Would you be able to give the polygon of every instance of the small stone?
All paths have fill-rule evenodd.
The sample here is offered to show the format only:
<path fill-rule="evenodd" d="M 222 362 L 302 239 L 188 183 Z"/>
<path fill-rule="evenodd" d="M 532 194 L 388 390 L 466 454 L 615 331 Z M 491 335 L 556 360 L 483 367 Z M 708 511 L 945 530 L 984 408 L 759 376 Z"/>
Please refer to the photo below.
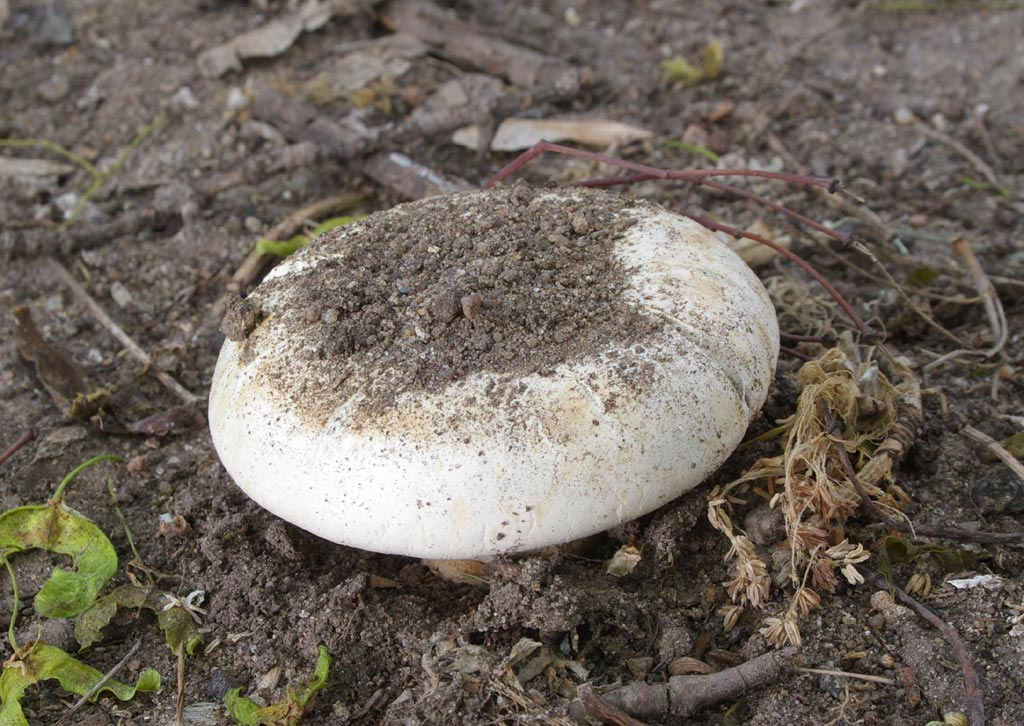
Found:
<path fill-rule="evenodd" d="M 322 312 L 320 317 L 323 323 L 327 324 L 331 324 L 336 323 L 340 316 L 338 310 L 334 308 L 330 308 Z"/>
<path fill-rule="evenodd" d="M 577 234 L 582 235 L 587 234 L 590 230 L 590 223 L 588 218 L 583 212 L 577 212 L 572 217 L 570 223 L 573 231 Z"/>
<path fill-rule="evenodd" d="M 631 658 L 626 660 L 626 666 L 637 680 L 641 680 L 645 678 L 653 665 L 654 659 L 648 656 Z"/>
<path fill-rule="evenodd" d="M 470 321 L 474 320 L 482 311 L 482 296 L 478 293 L 472 293 L 462 297 L 460 302 L 463 314 Z"/>
<path fill-rule="evenodd" d="M 243 223 L 245 229 L 251 233 L 259 233 L 263 228 L 263 223 L 259 218 L 250 215 L 246 217 Z"/>
<path fill-rule="evenodd" d="M 66 96 L 70 89 L 70 79 L 63 71 L 57 71 L 46 80 L 39 84 L 36 90 L 40 98 L 49 103 L 54 103 L 60 100 Z"/>
<path fill-rule="evenodd" d="M 785 523 L 781 510 L 769 507 L 766 503 L 756 507 L 747 514 L 744 519 L 744 527 L 750 540 L 755 544 L 761 546 L 769 546 L 779 541 L 785 533 Z"/>
<path fill-rule="evenodd" d="M 461 309 L 461 303 L 457 295 L 454 291 L 450 290 L 444 290 L 433 297 L 428 304 L 428 309 L 433 320 L 438 323 L 447 324 L 457 317 Z"/>
<path fill-rule="evenodd" d="M 232 87 L 227 94 L 226 105 L 229 112 L 235 113 L 247 107 L 250 102 L 249 96 L 239 87 Z"/>
<path fill-rule="evenodd" d="M 130 291 L 119 281 L 115 281 L 111 286 L 110 291 L 111 297 L 118 306 L 122 308 L 126 308 L 131 304 L 133 297 Z"/>
<path fill-rule="evenodd" d="M 182 86 L 173 94 L 169 101 L 169 105 L 172 110 L 179 112 L 198 108 L 200 104 L 198 100 L 189 86 Z"/>
<path fill-rule="evenodd" d="M 915 121 L 915 116 L 911 110 L 905 107 L 901 107 L 895 112 L 894 117 L 895 122 L 900 125 L 909 125 Z"/>

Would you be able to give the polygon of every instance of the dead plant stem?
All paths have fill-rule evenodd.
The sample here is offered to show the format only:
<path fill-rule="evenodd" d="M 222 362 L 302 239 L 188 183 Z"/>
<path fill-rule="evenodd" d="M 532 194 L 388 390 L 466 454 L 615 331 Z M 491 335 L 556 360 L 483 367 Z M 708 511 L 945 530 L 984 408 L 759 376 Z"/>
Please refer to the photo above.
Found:
<path fill-rule="evenodd" d="M 984 701 L 984 692 L 981 679 L 956 630 L 931 609 L 919 602 L 898 586 L 888 582 L 881 574 L 860 565 L 860 572 L 878 589 L 893 592 L 899 600 L 913 609 L 916 613 L 939 631 L 950 646 L 961 669 L 965 690 L 965 711 L 971 726 L 985 726 Z"/>
<path fill-rule="evenodd" d="M 114 337 L 119 341 L 131 356 L 148 368 L 153 365 L 149 354 L 125 332 L 103 309 L 98 303 L 56 258 L 48 257 L 46 262 L 57 276 L 88 309 L 94 318 Z M 187 390 L 165 371 L 155 371 L 154 375 L 160 382 L 186 404 L 191 405 L 198 402 L 199 398 Z"/>
<path fill-rule="evenodd" d="M 140 637 L 119 662 L 112 667 L 97 683 L 72 706 L 64 712 L 58 720 L 57 726 L 61 726 L 66 723 L 68 719 L 83 706 L 94 696 L 125 666 L 130 659 L 140 649 L 143 640 Z"/>

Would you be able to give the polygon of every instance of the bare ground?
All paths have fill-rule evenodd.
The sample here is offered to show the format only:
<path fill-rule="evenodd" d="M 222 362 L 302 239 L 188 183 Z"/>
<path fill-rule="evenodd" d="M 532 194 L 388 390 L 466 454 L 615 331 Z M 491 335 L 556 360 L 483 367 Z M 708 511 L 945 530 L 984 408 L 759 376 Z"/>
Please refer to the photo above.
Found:
<path fill-rule="evenodd" d="M 4 447 L 32 425 L 40 436 L 0 468 L 2 508 L 43 501 L 67 472 L 90 456 L 113 451 L 134 465 L 91 469 L 72 485 L 68 502 L 107 531 L 124 562 L 131 555 L 104 481 L 110 475 L 145 564 L 166 576 L 159 584 L 178 595 L 205 590 L 207 651 L 187 660 L 185 705 L 219 701 L 234 684 L 280 699 L 286 682 L 309 676 L 320 643 L 335 657 L 329 681 L 304 723 L 543 723 L 565 713 L 581 679 L 579 663 L 595 685 L 665 680 L 670 661 L 688 655 L 724 666 L 768 651 L 755 611 L 727 633 L 715 611 L 726 602 L 726 542 L 705 523 L 700 489 L 598 544 L 584 558 L 560 552 L 499 563 L 487 588 L 444 583 L 417 561 L 337 547 L 278 520 L 242 496 L 219 464 L 204 426 L 165 437 L 118 434 L 68 422 L 15 350 L 13 307 L 28 304 L 47 339 L 69 352 L 98 384 L 125 392 L 141 416 L 180 402 L 128 357 L 40 257 L 6 249 L 0 276 L 0 401 Z M 462 17 L 493 34 L 590 69 L 588 83 L 572 98 L 530 106 L 528 116 L 576 115 L 625 121 L 652 130 L 652 139 L 617 150 L 629 159 L 669 167 L 701 165 L 704 159 L 666 144 L 681 137 L 726 156 L 732 166 L 771 165 L 837 176 L 901 233 L 909 257 L 893 256 L 888 268 L 941 323 L 979 348 L 992 343 L 982 306 L 949 299 L 975 295 L 949 240 L 968 239 L 1006 306 L 1010 335 L 997 357 L 952 362 L 923 374 L 925 426 L 896 480 L 913 500 L 905 510 L 915 522 L 1019 532 L 1024 506 L 1021 481 L 961 432 L 969 424 L 1000 440 L 1022 429 L 1022 161 L 1024 157 L 1024 10 L 983 3 L 972 9 L 896 10 L 884 3 L 815 1 L 786 3 L 544 2 L 513 4 L 484 1 L 455 3 Z M 338 120 L 354 110 L 367 126 L 399 122 L 439 85 L 470 68 L 439 53 L 417 58 L 406 73 L 365 93 L 324 101 L 312 91 L 348 43 L 383 35 L 372 10 L 328 22 L 274 59 L 244 61 L 244 70 L 209 79 L 197 70 L 197 54 L 291 10 L 287 3 L 12 2 L 0 39 L 0 136 L 55 141 L 104 168 L 165 109 L 167 120 L 102 188 L 72 228 L 82 229 L 160 206 L 152 191 L 175 180 L 193 187 L 285 142 L 245 101 L 268 87 L 319 103 L 320 114 Z M 294 209 L 343 190 L 363 193 L 363 211 L 386 208 L 402 198 L 341 161 L 322 160 L 201 198 L 191 221 L 176 216 L 58 257 L 118 324 L 194 395 L 205 397 L 221 340 L 214 307 L 257 236 Z M 965 707 L 961 670 L 939 634 L 917 619 L 889 620 L 871 608 L 871 586 L 842 587 L 802 622 L 804 665 L 885 676 L 896 686 L 825 675 L 797 675 L 702 712 L 687 724 L 920 724 Z M 896 567 L 897 583 L 918 571 L 930 573 L 934 589 L 924 600 L 958 630 L 983 680 L 988 722 L 1024 724 L 1019 669 L 1024 652 L 1022 560 L 1016 547 L 966 545 L 989 556 L 959 573 L 933 559 Z M 914 316 L 865 257 L 801 238 L 796 243 L 919 369 L 952 346 Z M 113 665 L 139 636 L 144 643 L 121 676 L 156 667 L 168 687 L 121 704 L 105 698 L 77 713 L 82 724 L 173 722 L 175 660 L 149 617 L 119 616 L 102 643 L 81 655 L 101 671 Z M 83 192 L 91 178 L 81 170 L 41 176 L 0 176 L 0 228 L 7 239 L 60 219 L 60 195 Z M 702 211 L 742 228 L 759 219 L 781 235 L 798 237 L 782 220 L 742 201 L 646 182 L 631 191 L 670 207 Z M 435 170 L 480 184 L 511 157 L 496 153 L 482 159 L 440 136 L 405 141 L 400 150 Z M 723 41 L 723 75 L 692 87 L 667 80 L 658 62 L 679 55 L 696 63 L 711 36 Z M 796 360 L 785 358 L 756 434 L 793 412 Z M 613 579 L 600 564 L 621 541 L 641 543 L 645 559 L 632 575 Z M 773 197 L 841 227 L 852 221 L 800 190 L 771 187 Z M 535 182 L 599 175 L 597 168 L 558 158 L 538 162 L 526 174 Z M 24 700 L 37 723 L 53 723 L 69 697 L 47 684 Z M 23 627 L 37 623 L 30 601 L 47 570 L 38 563 L 20 577 Z M 714 479 L 724 483 L 774 448 L 766 444 L 733 456 Z M 957 590 L 941 583 L 950 576 L 997 574 L 994 587 Z M 885 531 L 863 518 L 847 525 L 850 535 L 877 547 Z M 983 188 L 984 170 L 949 140 L 961 143 L 991 169 L 1006 194 Z M 790 264 L 776 261 L 757 272 L 803 282 Z M 160 534 L 160 514 L 183 516 L 188 531 Z M 543 644 L 520 662 L 507 660 L 524 637 Z M 51 157 L 39 149 L 6 149 L 7 157 Z M 227 723 L 217 708 L 202 723 Z M 780 589 L 769 615 L 788 600 Z M 710 122 L 724 101 L 732 112 Z"/>

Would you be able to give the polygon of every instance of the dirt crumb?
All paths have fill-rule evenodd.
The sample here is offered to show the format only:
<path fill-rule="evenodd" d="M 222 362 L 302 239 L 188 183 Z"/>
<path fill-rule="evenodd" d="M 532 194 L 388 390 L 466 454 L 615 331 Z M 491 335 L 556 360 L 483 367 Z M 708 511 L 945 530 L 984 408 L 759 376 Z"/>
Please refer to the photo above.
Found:
<path fill-rule="evenodd" d="M 319 390 L 337 390 L 339 395 L 323 397 L 322 412 L 327 414 L 352 392 L 343 388 L 345 370 L 362 369 L 370 380 L 388 380 L 373 403 L 387 407 L 399 392 L 437 388 L 482 371 L 529 375 L 593 353 L 613 340 L 627 345 L 661 327 L 622 300 L 629 273 L 613 254 L 613 244 L 633 222 L 624 212 L 639 203 L 617 194 L 585 190 L 536 190 L 520 183 L 507 189 L 436 197 L 396 207 L 335 231 L 303 250 L 291 262 L 296 271 L 270 278 L 253 293 L 272 304 L 276 324 L 247 338 L 243 356 L 271 347 L 281 352 L 265 365 L 266 379 L 308 407 L 310 378 L 294 374 L 303 364 L 325 383 Z M 252 329 L 253 311 L 235 304 L 229 312 L 232 333 Z"/>

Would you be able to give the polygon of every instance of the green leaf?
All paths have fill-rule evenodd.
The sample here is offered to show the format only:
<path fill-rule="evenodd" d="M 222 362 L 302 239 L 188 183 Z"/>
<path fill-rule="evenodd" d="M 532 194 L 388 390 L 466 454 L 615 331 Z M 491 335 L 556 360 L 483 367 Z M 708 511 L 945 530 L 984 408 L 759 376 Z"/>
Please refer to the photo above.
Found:
<path fill-rule="evenodd" d="M 367 214 L 355 214 L 357 215 L 340 216 L 330 218 L 319 224 L 310 234 L 310 238 L 315 238 L 327 232 L 339 227 L 344 226 L 354 221 L 365 218 Z"/>
<path fill-rule="evenodd" d="M 981 191 L 990 191 L 1003 197 L 1008 198 L 1013 198 L 1013 192 L 1004 186 L 996 185 L 983 181 L 964 176 L 959 176 L 958 181 L 973 189 Z"/>
<path fill-rule="evenodd" d="M 286 699 L 281 702 L 262 707 L 250 699 L 241 695 L 241 688 L 229 690 L 225 696 L 225 705 L 230 716 L 240 726 L 295 726 L 312 707 L 317 693 L 325 685 L 329 672 L 331 661 L 327 648 L 321 644 L 313 676 L 310 681 L 303 685 L 296 691 L 288 690 Z"/>
<path fill-rule="evenodd" d="M 117 556 L 114 548 L 104 533 L 94 524 L 58 499 L 45 504 L 19 507 L 0 514 L 0 561 L 6 560 L 13 554 L 33 549 L 42 549 L 71 557 L 73 569 L 67 570 L 57 567 L 35 597 L 35 608 L 38 613 L 49 618 L 74 617 L 92 604 L 101 589 L 117 570 Z"/>
<path fill-rule="evenodd" d="M 293 236 L 290 240 L 282 242 L 261 238 L 257 241 L 256 248 L 257 253 L 273 255 L 284 257 L 289 256 L 306 245 L 311 241 L 310 237 L 303 234 Z"/>
<path fill-rule="evenodd" d="M 704 48 L 703 53 L 703 79 L 708 80 L 717 78 L 721 73 L 724 63 L 724 50 L 723 45 L 719 39 L 711 39 Z"/>
<path fill-rule="evenodd" d="M 681 56 L 677 56 L 661 61 L 659 65 L 661 69 L 670 80 L 678 81 L 687 86 L 695 85 L 703 81 L 712 80 L 720 76 L 724 63 L 724 49 L 721 41 L 712 38 L 703 49 L 702 58 L 702 68 L 696 68 Z"/>
<path fill-rule="evenodd" d="M 716 165 L 721 157 L 716 153 L 701 145 L 688 143 L 681 140 L 670 140 L 665 142 L 666 148 L 685 151 L 690 153 L 699 155 Z"/>
<path fill-rule="evenodd" d="M 196 624 L 189 612 L 170 594 L 155 588 L 129 584 L 121 586 L 97 601 L 75 621 L 75 637 L 83 649 L 100 640 L 102 630 L 112 619 L 118 608 L 144 608 L 156 613 L 159 626 L 164 633 L 166 641 L 172 652 L 177 652 L 182 645 L 187 653 L 192 656 L 203 641 Z"/>
<path fill-rule="evenodd" d="M 29 687 L 44 680 L 57 680 L 65 690 L 80 696 L 85 695 L 105 676 L 102 672 L 87 665 L 58 648 L 41 643 L 37 643 L 11 657 L 3 666 L 3 672 L 0 676 L 0 726 L 28 726 L 19 701 Z M 141 673 L 137 683 L 133 686 L 114 679 L 107 681 L 92 697 L 93 702 L 101 693 L 108 692 L 123 702 L 132 699 L 137 692 L 152 692 L 160 689 L 160 676 L 155 670 L 147 669 Z"/>
<path fill-rule="evenodd" d="M 1000 442 L 1003 447 L 1012 455 L 1018 459 L 1024 459 L 1024 430 L 1014 434 Z"/>
<path fill-rule="evenodd" d="M 269 254 L 284 257 L 288 256 L 307 245 L 314 239 L 327 232 L 355 221 L 366 217 L 365 213 L 356 215 L 333 217 L 326 220 L 317 225 L 309 234 L 299 234 L 284 242 L 275 241 L 265 238 L 257 239 L 256 250 L 259 254 Z"/>
<path fill-rule="evenodd" d="M 917 267 L 910 272 L 907 277 L 908 284 L 918 287 L 926 287 L 934 283 L 940 276 L 940 272 L 926 267 Z"/>
<path fill-rule="evenodd" d="M 987 553 L 975 552 L 961 548 L 949 548 L 932 544 L 917 545 L 902 537 L 891 535 L 886 538 L 879 552 L 879 571 L 885 578 L 888 583 L 892 583 L 892 566 L 896 563 L 909 563 L 929 555 L 936 557 L 946 572 L 952 572 L 973 569 L 979 561 L 991 558 Z"/>
<path fill-rule="evenodd" d="M 693 85 L 699 82 L 703 77 L 703 71 L 692 65 L 679 55 L 660 62 L 659 66 L 669 79 L 682 82 L 685 85 Z"/>

